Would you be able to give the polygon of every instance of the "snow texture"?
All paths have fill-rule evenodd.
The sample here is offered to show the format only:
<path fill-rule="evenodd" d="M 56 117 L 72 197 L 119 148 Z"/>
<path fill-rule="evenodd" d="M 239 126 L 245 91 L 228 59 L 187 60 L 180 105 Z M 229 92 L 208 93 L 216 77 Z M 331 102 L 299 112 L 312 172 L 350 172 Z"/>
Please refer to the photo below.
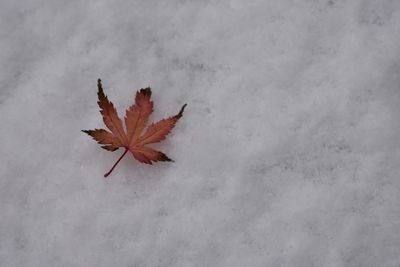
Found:
<path fill-rule="evenodd" d="M 2 0 L 0 11 L 0 161 L 0 266 L 332 266 L 400 266 L 400 0 L 369 0 L 191 1 L 179 0 L 157 1 L 97 1 Z M 102 78 L 106 92 L 122 116 L 132 100 L 136 89 L 152 86 L 156 110 L 152 117 L 153 121 L 175 114 L 184 103 L 189 103 L 186 112 L 166 141 L 155 146 L 174 159 L 176 163 L 160 163 L 150 166 L 135 162 L 130 154 L 123 159 L 108 179 L 102 177 L 121 154 L 122 150 L 112 153 L 104 150 L 80 130 L 103 127 L 96 102 L 96 78 Z"/>

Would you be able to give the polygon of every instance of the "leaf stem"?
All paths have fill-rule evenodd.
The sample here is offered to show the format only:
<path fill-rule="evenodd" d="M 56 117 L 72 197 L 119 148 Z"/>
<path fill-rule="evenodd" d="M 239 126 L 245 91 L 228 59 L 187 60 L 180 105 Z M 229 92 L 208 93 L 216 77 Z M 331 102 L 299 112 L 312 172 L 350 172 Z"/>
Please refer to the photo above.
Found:
<path fill-rule="evenodd" d="M 104 173 L 104 177 L 108 177 L 112 172 L 113 170 L 125 155 L 128 151 L 128 148 L 126 148 L 124 152 L 121 156 L 109 171 L 105 174 Z"/>

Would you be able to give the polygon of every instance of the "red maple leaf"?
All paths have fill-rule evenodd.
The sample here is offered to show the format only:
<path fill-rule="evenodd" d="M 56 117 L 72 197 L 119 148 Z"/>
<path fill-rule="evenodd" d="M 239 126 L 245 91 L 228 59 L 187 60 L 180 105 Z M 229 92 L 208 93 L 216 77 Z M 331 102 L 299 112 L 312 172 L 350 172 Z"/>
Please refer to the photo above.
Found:
<path fill-rule="evenodd" d="M 110 170 L 103 176 L 107 177 L 129 150 L 135 159 L 143 163 L 150 164 L 157 161 L 173 161 L 167 155 L 146 145 L 159 142 L 165 139 L 168 134 L 182 116 L 186 104 L 182 106 L 181 110 L 176 115 L 152 124 L 142 133 L 147 124 L 150 115 L 153 111 L 153 101 L 150 101 L 151 91 L 150 87 L 137 91 L 135 99 L 135 103 L 126 110 L 125 120 L 126 132 L 123 126 L 122 122 L 118 115 L 117 111 L 111 101 L 109 101 L 103 90 L 101 80 L 98 78 L 98 102 L 104 123 L 109 130 L 102 129 L 86 130 L 82 130 L 98 142 L 105 149 L 109 151 L 114 151 L 121 147 L 125 148 L 124 152 Z"/>

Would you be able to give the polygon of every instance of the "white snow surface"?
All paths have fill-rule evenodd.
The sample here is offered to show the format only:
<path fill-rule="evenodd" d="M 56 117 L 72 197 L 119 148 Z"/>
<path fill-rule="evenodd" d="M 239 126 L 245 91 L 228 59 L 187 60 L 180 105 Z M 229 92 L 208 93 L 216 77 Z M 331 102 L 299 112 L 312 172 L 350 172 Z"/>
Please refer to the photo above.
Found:
<path fill-rule="evenodd" d="M 0 266 L 312 266 L 400 266 L 400 0 L 337 0 L 189 1 L 179 0 L 157 1 L 97 1 L 1 0 L 0 16 Z M 176 114 L 183 103 L 188 104 L 184 115 L 166 141 L 154 146 L 174 159 L 175 163 L 140 164 L 129 153 L 106 180 L 103 175 L 124 151 L 107 152 L 80 130 L 104 127 L 97 107 L 96 78 L 101 78 L 107 94 L 122 116 L 133 101 L 136 90 L 151 85 L 155 107 L 152 122 Z"/>

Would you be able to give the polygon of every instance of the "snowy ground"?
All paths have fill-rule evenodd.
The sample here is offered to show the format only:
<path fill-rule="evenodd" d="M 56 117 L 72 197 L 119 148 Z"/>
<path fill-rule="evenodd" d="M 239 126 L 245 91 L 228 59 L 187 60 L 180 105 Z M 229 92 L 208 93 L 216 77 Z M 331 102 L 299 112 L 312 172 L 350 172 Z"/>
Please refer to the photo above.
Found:
<path fill-rule="evenodd" d="M 368 0 L 158 1 L 24 1 L 2 0 L 0 8 L 0 266 L 393 266 L 400 265 L 400 0 Z M 96 79 L 103 78 L 104 87 L 121 114 L 132 101 L 135 90 L 150 85 L 153 89 L 156 112 L 151 119 L 156 120 L 176 113 L 182 104 L 188 103 L 187 110 L 168 140 L 157 146 L 177 162 L 148 166 L 135 162 L 131 156 L 125 157 L 108 180 L 102 177 L 123 151 L 112 153 L 103 150 L 81 130 L 103 126 L 96 103 Z"/>

